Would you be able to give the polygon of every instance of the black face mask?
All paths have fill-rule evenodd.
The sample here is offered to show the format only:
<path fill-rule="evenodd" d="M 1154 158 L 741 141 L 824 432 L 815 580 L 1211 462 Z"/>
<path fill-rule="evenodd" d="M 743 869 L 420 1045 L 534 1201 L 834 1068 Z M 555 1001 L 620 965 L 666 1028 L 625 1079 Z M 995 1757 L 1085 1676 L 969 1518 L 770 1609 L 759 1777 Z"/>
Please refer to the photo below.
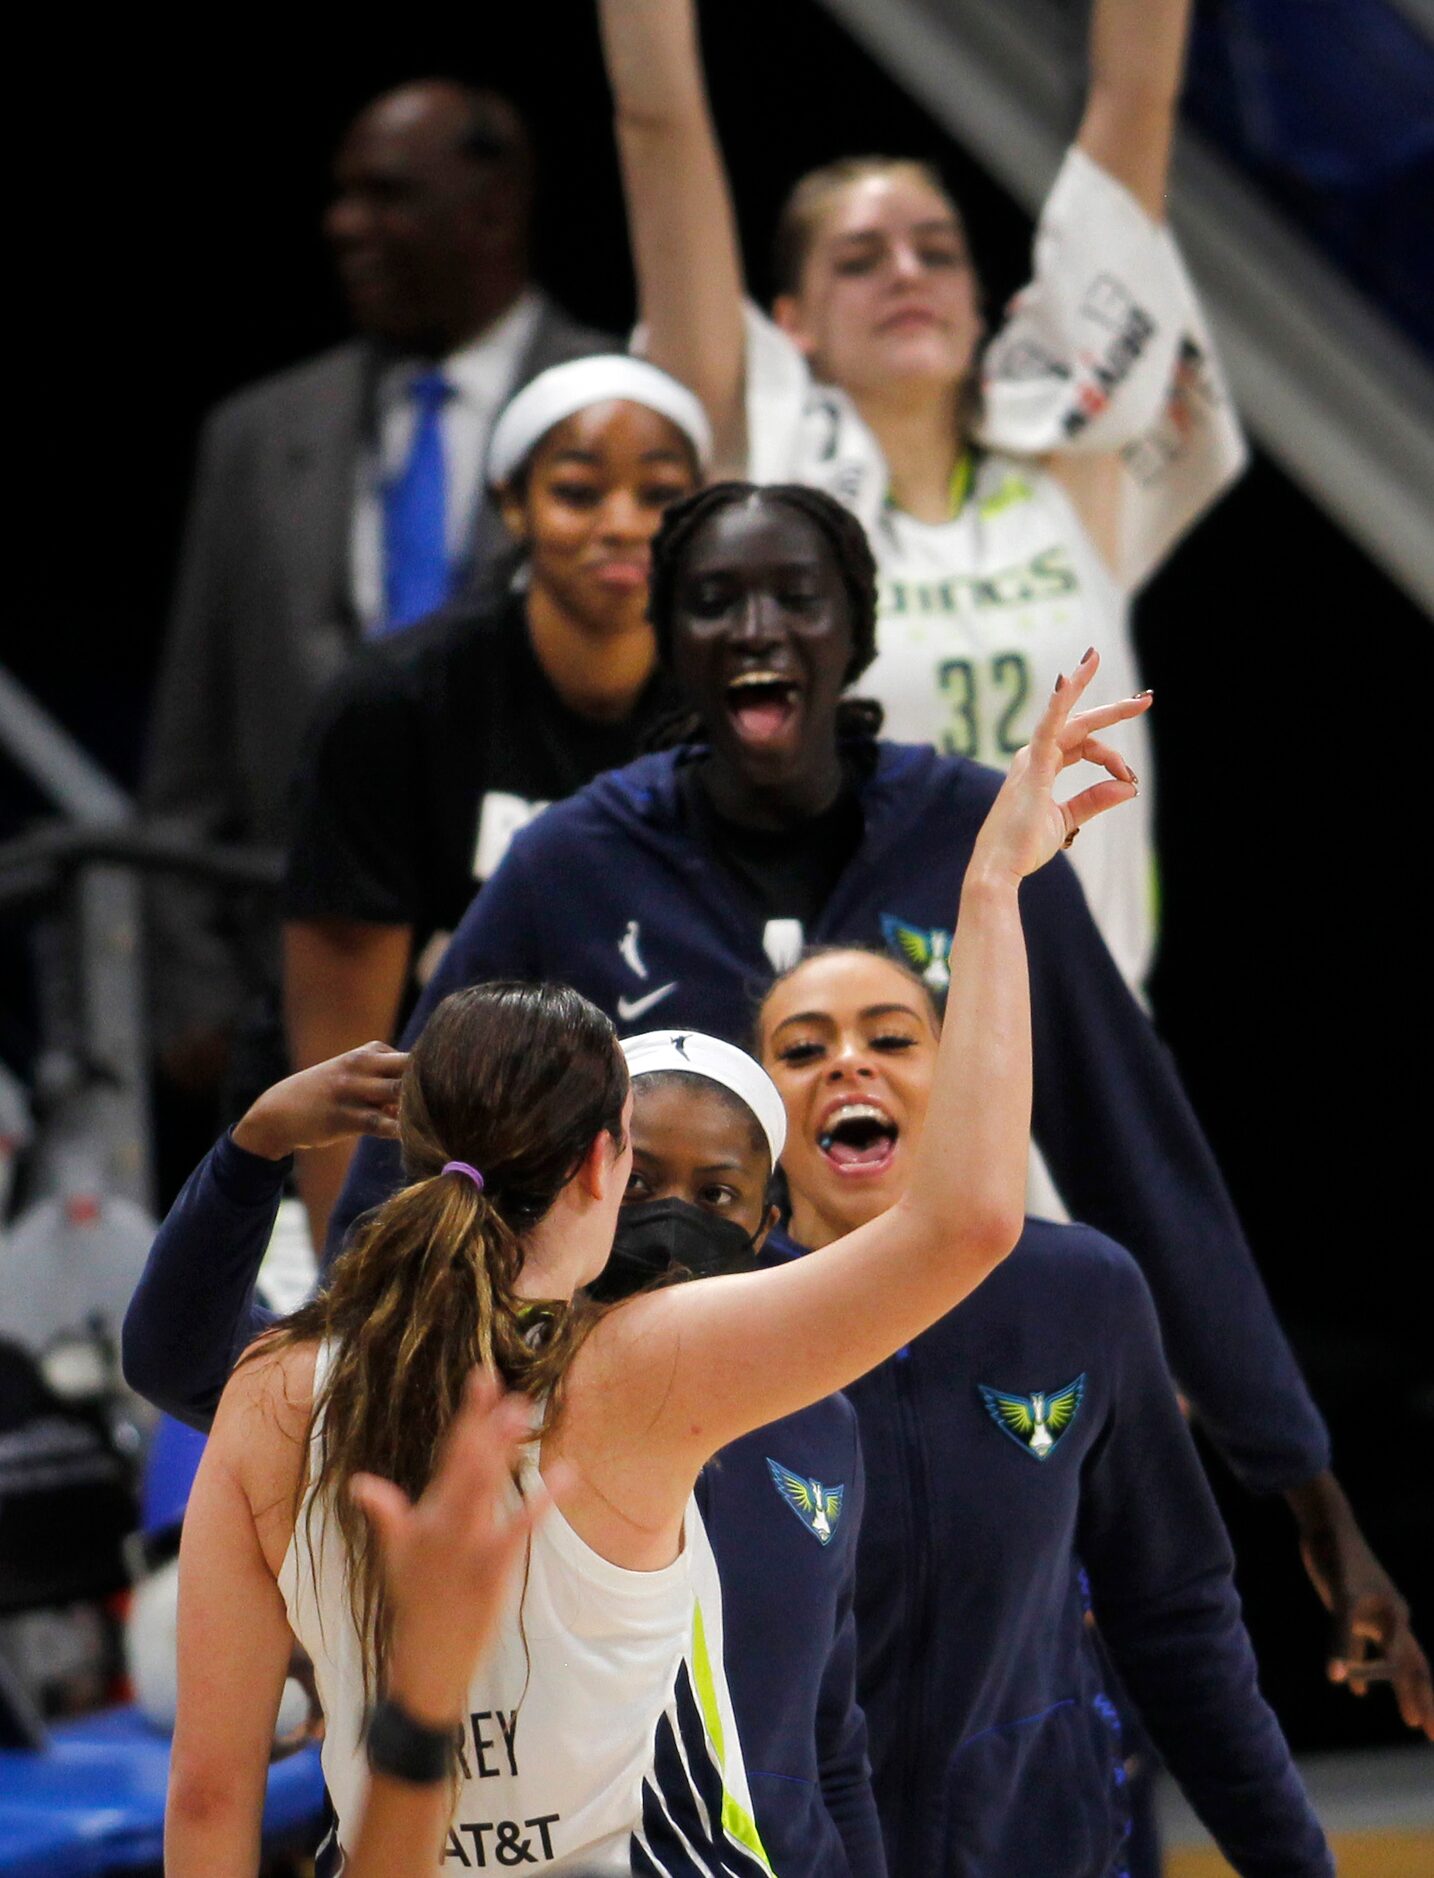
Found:
<path fill-rule="evenodd" d="M 612 1253 L 604 1270 L 588 1288 L 589 1295 L 601 1303 L 619 1300 L 674 1271 L 693 1278 L 751 1269 L 755 1254 L 755 1235 L 749 1236 L 737 1222 L 720 1218 L 695 1205 L 677 1198 L 626 1205 L 619 1213 Z"/>

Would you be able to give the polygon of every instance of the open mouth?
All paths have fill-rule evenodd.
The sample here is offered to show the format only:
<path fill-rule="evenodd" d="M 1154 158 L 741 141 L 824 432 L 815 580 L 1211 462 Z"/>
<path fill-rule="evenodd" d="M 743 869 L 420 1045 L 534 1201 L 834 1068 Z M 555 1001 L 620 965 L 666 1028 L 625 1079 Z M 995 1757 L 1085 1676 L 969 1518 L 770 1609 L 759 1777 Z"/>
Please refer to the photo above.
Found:
<path fill-rule="evenodd" d="M 799 688 L 793 681 L 769 670 L 741 674 L 728 685 L 726 693 L 727 707 L 739 735 L 745 741 L 756 744 L 770 743 L 780 739 L 795 720 L 798 708 Z"/>
<path fill-rule="evenodd" d="M 894 1121 L 879 1107 L 865 1102 L 850 1102 L 827 1116 L 818 1140 L 819 1149 L 832 1165 L 844 1173 L 880 1173 L 889 1166 L 896 1151 L 900 1131 Z"/>

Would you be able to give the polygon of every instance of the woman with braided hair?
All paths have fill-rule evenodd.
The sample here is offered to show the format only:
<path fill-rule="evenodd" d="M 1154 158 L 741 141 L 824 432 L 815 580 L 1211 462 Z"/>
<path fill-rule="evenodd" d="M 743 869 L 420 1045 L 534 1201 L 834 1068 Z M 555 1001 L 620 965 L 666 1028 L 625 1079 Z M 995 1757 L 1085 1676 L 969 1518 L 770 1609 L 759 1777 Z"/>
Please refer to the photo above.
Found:
<path fill-rule="evenodd" d="M 1030 1108 L 1030 1008 L 1018 888 L 1085 822 L 1131 797 L 1123 763 L 1099 733 L 1145 709 L 1144 699 L 1077 710 L 1099 663 L 1093 655 L 1053 693 L 1032 745 L 989 806 L 969 864 L 949 964 L 954 997 L 937 1064 L 930 1152 L 919 1157 L 906 1203 L 814 1260 L 649 1290 L 603 1311 L 577 1296 L 606 1266 L 632 1167 L 629 1075 L 610 1022 L 578 993 L 550 985 L 484 984 L 453 995 L 432 1014 L 401 1080 L 398 1129 L 409 1181 L 359 1226 L 325 1293 L 245 1360 L 227 1388 L 192 1496 L 181 1556 L 181 1679 L 166 1853 L 171 1878 L 223 1878 L 254 1871 L 268 1738 L 293 1626 L 310 1645 L 328 1722 L 324 1760 L 342 1848 L 363 1878 L 380 1867 L 367 1849 L 402 1800 L 390 1783 L 452 1783 L 449 1806 L 430 1804 L 423 1828 L 381 1866 L 386 1878 L 437 1873 L 447 1861 L 655 1874 L 770 1874 L 723 1672 L 722 1605 L 693 1487 L 705 1460 L 737 1437 L 845 1385 L 953 1307 L 1001 1261 L 1020 1231 Z M 476 1362 L 530 1401 L 531 1428 L 514 1487 L 525 1498 L 561 1466 L 563 1505 L 537 1527 L 486 1659 L 469 1682 L 470 1648 L 422 1652 L 422 1672 L 398 1685 L 389 1670 L 415 1663 L 389 1625 L 379 1564 L 365 1521 L 377 1473 L 410 1500 L 424 1491 Z M 1051 795 L 1058 776 L 1085 760 L 1104 774 L 1062 806 Z M 365 1821 L 364 1699 L 375 1697 L 366 1750 L 377 1779 Z"/>

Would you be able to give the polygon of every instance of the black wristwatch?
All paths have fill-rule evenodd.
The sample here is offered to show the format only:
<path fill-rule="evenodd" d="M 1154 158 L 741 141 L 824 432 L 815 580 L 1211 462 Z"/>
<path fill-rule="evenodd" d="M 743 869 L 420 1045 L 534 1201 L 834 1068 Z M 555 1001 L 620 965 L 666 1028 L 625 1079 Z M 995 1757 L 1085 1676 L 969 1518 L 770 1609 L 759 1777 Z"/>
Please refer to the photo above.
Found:
<path fill-rule="evenodd" d="M 435 1784 L 450 1777 L 455 1762 L 457 1727 L 432 1728 L 418 1721 L 390 1696 L 378 1701 L 371 1714 L 366 1733 L 367 1758 L 372 1771 L 415 1785 Z"/>

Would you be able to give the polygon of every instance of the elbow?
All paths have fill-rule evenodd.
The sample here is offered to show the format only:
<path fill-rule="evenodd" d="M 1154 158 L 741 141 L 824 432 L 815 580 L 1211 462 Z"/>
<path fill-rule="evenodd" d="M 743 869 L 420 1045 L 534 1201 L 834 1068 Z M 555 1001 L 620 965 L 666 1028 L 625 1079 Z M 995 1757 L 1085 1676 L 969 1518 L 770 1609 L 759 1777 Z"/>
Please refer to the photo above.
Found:
<path fill-rule="evenodd" d="M 154 1361 L 137 1299 L 132 1301 L 121 1326 L 120 1349 L 121 1370 L 126 1384 L 133 1392 L 168 1413 L 167 1405 L 159 1398 L 164 1392 L 158 1365 Z"/>
<path fill-rule="evenodd" d="M 991 1271 L 1008 1256 L 1020 1239 L 1025 1223 L 1023 1206 L 995 1195 L 979 1200 L 969 1214 L 962 1235 L 968 1258 Z"/>
<path fill-rule="evenodd" d="M 197 1756 L 183 1753 L 177 1743 L 172 1757 L 166 1804 L 166 1830 L 207 1836 L 220 1834 L 237 1839 L 242 1826 L 249 1818 L 252 1782 L 239 1778 L 235 1770 L 211 1755 Z"/>
<path fill-rule="evenodd" d="M 1023 1197 L 1013 1198 L 1000 1194 L 964 1194 L 958 1211 L 947 1204 L 928 1207 L 912 1194 L 896 1204 L 908 1212 L 910 1223 L 922 1244 L 942 1248 L 972 1274 L 971 1283 L 978 1283 L 1014 1249 L 1025 1228 Z"/>
<path fill-rule="evenodd" d="M 131 1327 L 135 1307 L 133 1303 L 121 1329 L 120 1346 L 120 1363 L 122 1375 L 129 1389 L 164 1415 L 203 1432 L 207 1431 L 208 1421 L 193 1402 L 177 1391 L 173 1361 L 166 1362 L 141 1318 Z"/>

